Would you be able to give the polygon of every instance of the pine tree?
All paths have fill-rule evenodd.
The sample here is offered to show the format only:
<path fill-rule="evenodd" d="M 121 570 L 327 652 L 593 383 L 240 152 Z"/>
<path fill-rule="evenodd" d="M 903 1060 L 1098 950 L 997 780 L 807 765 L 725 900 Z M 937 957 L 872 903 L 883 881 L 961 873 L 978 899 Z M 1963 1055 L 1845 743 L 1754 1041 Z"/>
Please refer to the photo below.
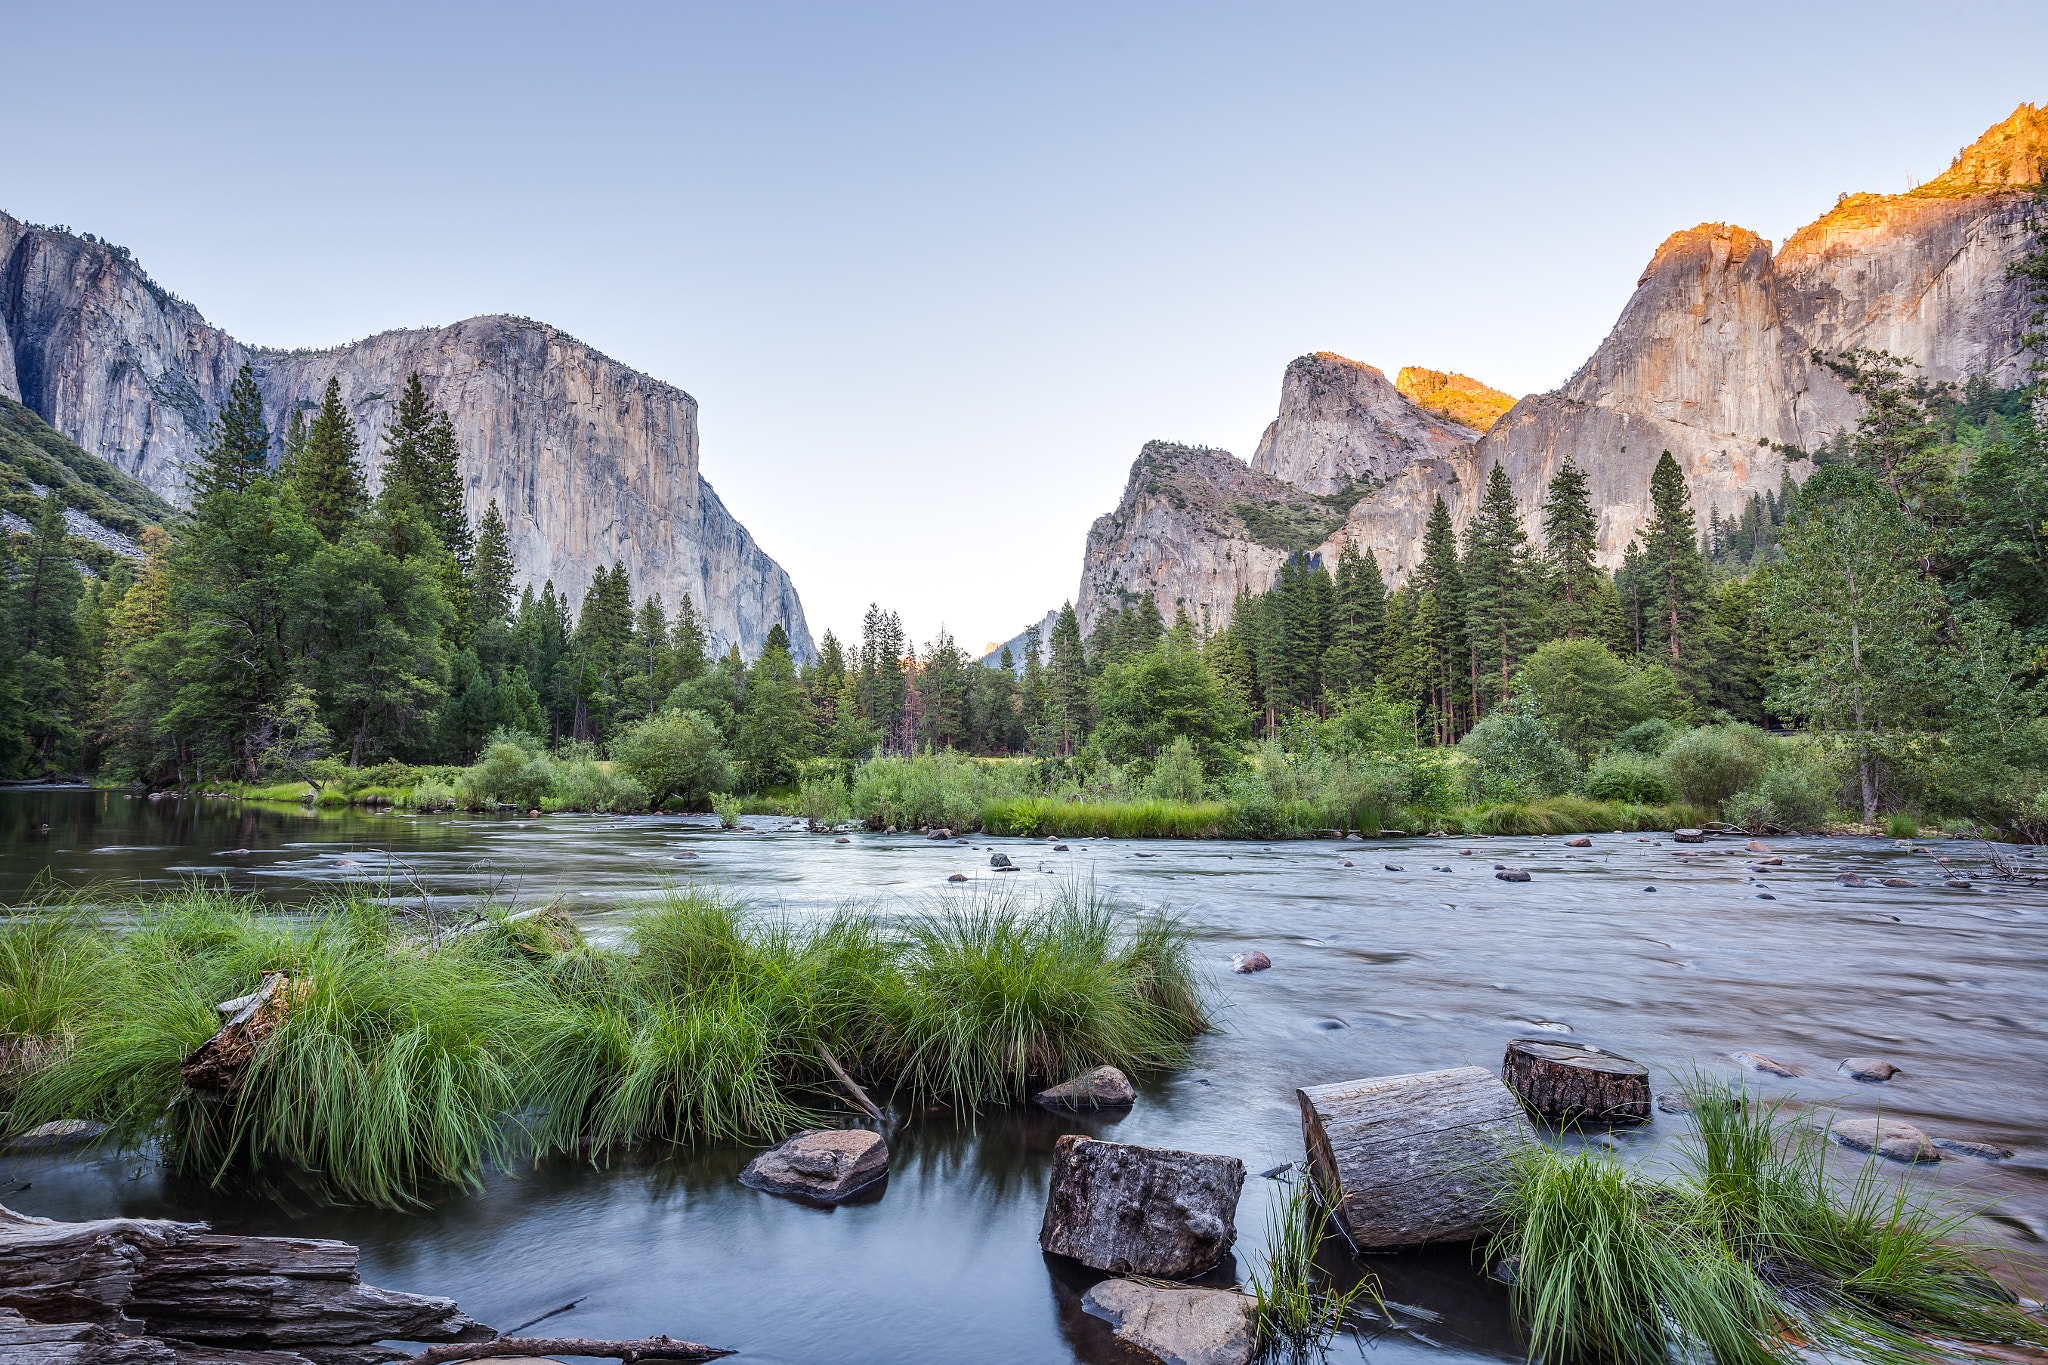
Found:
<path fill-rule="evenodd" d="M 690 594 L 685 590 L 671 633 L 675 675 L 679 684 L 694 681 L 709 667 L 708 637 Z"/>
<path fill-rule="evenodd" d="M 1047 681 L 1047 727 L 1056 755 L 1071 755 L 1085 736 L 1086 708 L 1086 661 L 1078 618 L 1071 602 L 1065 602 L 1056 620 L 1052 634 Z"/>
<path fill-rule="evenodd" d="M 445 547 L 466 569 L 471 551 L 471 532 L 464 509 L 458 447 L 452 422 L 427 396 L 417 370 L 408 379 L 385 437 L 386 459 L 382 495 L 387 499 L 408 501 L 416 507 Z"/>
<path fill-rule="evenodd" d="M 1453 525 L 1446 502 L 1440 493 L 1435 499 L 1425 529 L 1423 560 L 1414 578 L 1417 591 L 1430 597 L 1429 613 L 1417 612 L 1415 626 L 1417 642 L 1429 659 L 1429 679 L 1426 702 L 1437 716 L 1437 743 L 1449 744 L 1459 736 L 1458 703 L 1462 687 L 1467 649 L 1464 631 L 1464 585 Z"/>
<path fill-rule="evenodd" d="M 1496 463 L 1490 470 L 1481 503 L 1468 532 L 1469 549 L 1464 567 L 1467 625 L 1476 663 L 1475 689 L 1496 705 L 1506 697 L 1513 673 L 1526 654 L 1532 630 L 1529 551 L 1513 489 L 1502 465 Z"/>
<path fill-rule="evenodd" d="M 330 377 L 320 409 L 311 424 L 292 479 L 303 514 L 327 542 L 332 543 L 361 518 L 368 501 L 354 424 L 342 404 L 338 380 Z"/>
<path fill-rule="evenodd" d="M 509 532 L 496 502 L 493 498 L 487 507 L 474 549 L 469 573 L 474 619 L 480 628 L 486 623 L 505 622 L 512 611 L 512 585 L 517 571 L 509 544 Z"/>
<path fill-rule="evenodd" d="M 197 463 L 186 470 L 187 488 L 195 510 L 201 509 L 219 494 L 244 492 L 267 468 L 271 436 L 264 421 L 262 400 L 249 363 L 243 362 L 199 452 Z"/>
<path fill-rule="evenodd" d="M 1708 614 L 1707 583 L 1689 491 L 1678 464 L 1668 450 L 1660 456 L 1651 479 L 1652 519 L 1644 534 L 1642 582 L 1645 638 L 1656 640 L 1659 654 L 1666 654 L 1673 670 L 1683 676 L 1707 662 L 1698 649 L 1700 626 Z"/>
<path fill-rule="evenodd" d="M 1552 629 L 1568 639 L 1599 635 L 1595 581 L 1603 576 L 1593 560 L 1597 549 L 1597 518 L 1592 505 L 1588 478 L 1568 454 L 1547 489 L 1544 512 L 1545 551 L 1551 569 Z"/>
<path fill-rule="evenodd" d="M 1332 641 L 1324 663 L 1325 687 L 1333 693 L 1341 694 L 1368 688 L 1373 681 L 1386 614 L 1386 591 L 1375 553 L 1369 551 L 1362 556 L 1349 541 L 1339 551 L 1337 571 L 1333 581 Z"/>

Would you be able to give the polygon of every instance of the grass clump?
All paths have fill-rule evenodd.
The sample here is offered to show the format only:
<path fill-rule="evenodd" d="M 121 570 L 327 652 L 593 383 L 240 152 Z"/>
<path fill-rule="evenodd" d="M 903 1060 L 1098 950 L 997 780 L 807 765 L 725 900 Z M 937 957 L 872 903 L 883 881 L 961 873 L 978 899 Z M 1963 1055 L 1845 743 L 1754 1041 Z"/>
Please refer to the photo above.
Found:
<path fill-rule="evenodd" d="M 117 1146 L 155 1146 L 173 1169 L 214 1180 L 234 1171 L 314 1171 L 333 1195 L 391 1207 L 417 1201 L 436 1186 L 476 1184 L 486 1169 L 521 1154 L 599 1150 L 630 1142 L 771 1139 L 818 1120 L 808 1109 L 829 1082 L 829 1055 L 883 1096 L 895 1091 L 969 1108 L 1019 1099 L 1033 1087 L 1103 1063 L 1142 1073 L 1175 1064 L 1208 1020 L 1178 923 L 1130 914 L 1076 885 L 1033 906 L 999 895 L 939 913 L 901 918 L 850 910 L 817 922 L 764 916 L 706 887 L 674 890 L 632 916 L 623 949 L 590 947 L 558 907 L 514 915 L 494 907 L 459 927 L 355 893 L 286 916 L 250 899 L 196 886 L 96 916 L 53 896 L 0 922 L 0 1129 L 10 1135 L 58 1117 L 101 1120 Z M 291 980 L 285 1013 L 225 1094 L 185 1086 L 179 1065 L 220 1026 L 214 1004 L 246 993 L 276 970 Z"/>
<path fill-rule="evenodd" d="M 1261 1351 L 1298 1360 L 1320 1359 L 1341 1326 L 1354 1300 L 1367 1293 L 1378 1299 L 1377 1281 L 1368 1274 L 1347 1290 L 1334 1289 L 1315 1266 L 1327 1225 L 1328 1206 L 1315 1180 L 1304 1171 L 1292 1181 L 1285 1195 L 1268 1210 L 1265 1265 L 1250 1275 Z"/>
<path fill-rule="evenodd" d="M 1139 800 L 1104 803 L 1059 800 L 1051 797 L 1018 797 L 990 802 L 980 810 L 980 827 L 989 834 L 1036 837 L 1161 838 L 1217 838 L 1235 832 L 1231 807 L 1220 801 Z"/>
<path fill-rule="evenodd" d="M 1989 1342 L 2048 1345 L 2048 1331 L 1973 1261 L 1985 1251 L 1958 1238 L 1967 1215 L 1941 1211 L 1884 1173 L 1873 1156 L 1846 1185 L 1826 1171 L 1827 1136 L 1738 1088 L 1712 1082 L 1687 1088 L 1696 1132 L 1687 1162 L 1674 1182 L 1654 1181 L 1596 1148 L 1566 1153 L 1531 1145 L 1510 1164 L 1504 1195 L 1504 1228 L 1488 1250 L 1515 1263 L 1515 1302 L 1534 1359 L 1581 1359 L 1637 1365 L 1710 1358 L 1719 1365 L 1796 1361 L 1803 1351 L 1893 1365 L 1950 1358 L 1928 1334 Z"/>
<path fill-rule="evenodd" d="M 1442 827 L 1450 833 L 1519 835 L 1560 834 L 1584 832 L 1630 832 L 1659 831 L 1699 825 L 1713 818 L 1710 812 L 1684 805 L 1650 805 L 1592 800 L 1566 796 L 1525 803 L 1499 803 L 1451 811 L 1442 818 Z"/>

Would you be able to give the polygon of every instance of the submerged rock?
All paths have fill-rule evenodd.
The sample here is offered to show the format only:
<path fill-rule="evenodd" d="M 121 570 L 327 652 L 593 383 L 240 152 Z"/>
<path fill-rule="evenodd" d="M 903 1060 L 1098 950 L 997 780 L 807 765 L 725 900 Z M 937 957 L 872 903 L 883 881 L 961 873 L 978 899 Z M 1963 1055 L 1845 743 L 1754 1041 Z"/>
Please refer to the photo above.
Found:
<path fill-rule="evenodd" d="M 1043 1107 L 1081 1110 L 1130 1107 L 1135 1102 L 1135 1091 L 1129 1079 L 1117 1068 L 1105 1065 L 1080 1074 L 1038 1093 L 1033 1099 Z"/>
<path fill-rule="evenodd" d="M 989 861 L 991 867 L 999 870 L 1011 868 L 1013 865 L 1008 855 L 1000 852 L 993 852 Z"/>
<path fill-rule="evenodd" d="M 1869 885 L 1866 879 L 1853 872 L 1845 872 L 1838 875 L 1837 880 L 1839 885 L 1852 888 L 1863 888 Z"/>
<path fill-rule="evenodd" d="M 955 873 L 950 875 L 947 880 L 952 883 L 962 883 L 969 880 L 965 873 Z"/>
<path fill-rule="evenodd" d="M 1851 1057 L 1841 1063 L 1840 1069 L 1845 1071 L 1855 1080 L 1867 1082 L 1885 1082 L 1900 1074 L 1900 1070 L 1893 1064 L 1883 1059 L 1868 1057 Z"/>
<path fill-rule="evenodd" d="M 1040 1239 L 1043 1251 L 1069 1256 L 1098 1270 L 1174 1279 L 1189 1278 L 1214 1266 L 1236 1241 L 1234 1216 L 1246 1169 L 1235 1157 L 1108 1142 L 1070 1134 L 1058 1138 Z"/>
<path fill-rule="evenodd" d="M 1593 845 L 1589 836 L 1579 836 L 1565 841 L 1565 847 L 1576 848 L 1589 848 Z"/>
<path fill-rule="evenodd" d="M 1916 885 L 1912 880 L 1895 877 L 1887 877 L 1882 880 L 1882 885 L 1888 888 L 1910 888 Z"/>
<path fill-rule="evenodd" d="M 740 1180 L 749 1187 L 771 1193 L 797 1195 L 828 1202 L 844 1200 L 887 1174 L 890 1153 L 880 1135 L 866 1129 L 835 1129 L 802 1132 L 756 1157 L 741 1173 Z"/>
<path fill-rule="evenodd" d="M 1256 1304 L 1250 1296 L 1231 1290 L 1156 1287 L 1122 1279 L 1110 1279 L 1093 1286 L 1083 1298 L 1083 1310 L 1110 1323 L 1118 1339 L 1166 1365 L 1248 1365 L 1256 1346 Z"/>
<path fill-rule="evenodd" d="M 1795 1069 L 1760 1054 L 1750 1051 L 1738 1051 L 1731 1054 L 1732 1059 L 1749 1069 L 1760 1073 L 1782 1077 L 1794 1077 L 1799 1074 Z"/>
<path fill-rule="evenodd" d="M 1259 950 L 1246 950 L 1232 955 L 1232 972 L 1247 974 L 1267 970 L 1272 966 L 1270 958 Z"/>
<path fill-rule="evenodd" d="M 1923 1131 L 1914 1126 L 1895 1119 L 1868 1118 L 1839 1120 L 1831 1128 L 1832 1137 L 1843 1146 L 1910 1164 L 1934 1163 L 1941 1159 L 1933 1143 Z"/>
<path fill-rule="evenodd" d="M 7 1150 L 20 1152 L 53 1150 L 80 1145 L 93 1141 L 105 1132 L 105 1125 L 89 1120 L 67 1119 L 48 1122 L 28 1130 L 5 1145 Z"/>
<path fill-rule="evenodd" d="M 2015 1153 L 2010 1149 L 1996 1144 L 1944 1138 L 1935 1138 L 1932 1145 L 1942 1150 L 1985 1160 L 2009 1160 Z"/>
<path fill-rule="evenodd" d="M 1532 879 L 1530 873 L 1525 869 L 1505 869 L 1495 873 L 1496 878 L 1505 882 L 1528 882 Z"/>

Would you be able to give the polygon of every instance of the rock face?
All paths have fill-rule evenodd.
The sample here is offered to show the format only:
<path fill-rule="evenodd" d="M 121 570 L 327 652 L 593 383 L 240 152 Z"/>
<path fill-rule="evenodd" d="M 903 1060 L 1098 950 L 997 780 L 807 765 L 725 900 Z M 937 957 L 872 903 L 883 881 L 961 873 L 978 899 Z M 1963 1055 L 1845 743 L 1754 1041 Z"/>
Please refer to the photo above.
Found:
<path fill-rule="evenodd" d="M 1381 484 L 1418 458 L 1458 454 L 1472 444 L 1476 432 L 1422 408 L 1395 387 L 1378 368 L 1323 351 L 1294 360 L 1284 373 L 1278 417 L 1269 425 L 1251 462 L 1252 469 L 1320 495 L 1366 489 Z"/>
<path fill-rule="evenodd" d="M 1235 1242 L 1234 1216 L 1245 1173 L 1242 1161 L 1229 1157 L 1098 1141 L 1077 1134 L 1059 1137 L 1039 1243 L 1044 1251 L 1069 1256 L 1098 1270 L 1184 1280 L 1214 1266 Z"/>
<path fill-rule="evenodd" d="M 1513 397 L 1468 376 L 1416 367 L 1403 367 L 1396 376 L 1395 386 L 1400 393 L 1419 406 L 1482 434 L 1490 429 L 1516 403 Z"/>
<path fill-rule="evenodd" d="M 864 1128 L 802 1132 L 755 1158 L 740 1175 L 743 1183 L 770 1193 L 791 1194 L 832 1202 L 844 1200 L 887 1174 L 890 1154 L 881 1136 Z"/>
<path fill-rule="evenodd" d="M 1255 1303 L 1249 1296 L 1229 1290 L 1159 1288 L 1113 1278 L 1091 1287 L 1083 1299 L 1083 1310 L 1110 1322 L 1117 1338 L 1165 1365 L 1248 1365 L 1257 1344 Z"/>
<path fill-rule="evenodd" d="M 2029 195 L 2048 154 L 2048 111 L 2027 104 L 1964 151 L 1944 175 L 1904 195 L 1849 195 L 1778 249 L 1746 228 L 1713 222 L 1673 234 L 1655 251 L 1609 336 L 1561 389 L 1520 399 L 1480 435 L 1438 417 L 1485 421 L 1483 398 L 1462 409 L 1430 372 L 1410 370 L 1392 387 L 1371 367 L 1321 354 L 1289 366 L 1279 417 L 1262 441 L 1252 469 L 1338 502 L 1347 476 L 1364 493 L 1314 549 L 1327 563 L 1346 544 L 1374 553 L 1390 585 L 1415 569 L 1432 501 L 1442 495 L 1461 534 L 1495 465 L 1505 469 L 1532 535 L 1539 530 L 1542 491 L 1568 455 L 1587 473 L 1598 520 L 1598 560 L 1613 568 L 1648 521 L 1650 473 L 1667 448 L 1685 471 L 1699 521 L 1739 514 L 1748 500 L 1811 472 L 1807 454 L 1856 423 L 1860 405 L 1811 353 L 1877 346 L 1917 362 L 1931 380 L 1987 376 L 2003 386 L 2018 382 L 2028 361 L 2019 344 L 2029 311 L 2024 282 L 2006 278 L 2006 266 L 2027 249 Z M 1128 487 L 1111 536 L 1091 532 L 1082 581 L 1136 594 L 1151 588 L 1166 611 L 1180 599 L 1226 605 L 1238 585 L 1269 588 L 1285 555 L 1213 522 L 1138 512 Z M 1243 466 L 1232 459 L 1150 473 L 1144 507 L 1196 507 L 1213 498 L 1204 484 L 1241 486 Z M 1389 409 L 1380 387 L 1407 410 Z"/>
<path fill-rule="evenodd" d="M 696 401 L 545 324 L 508 316 L 478 317 L 446 327 L 388 332 L 329 351 L 281 353 L 249 348 L 206 322 L 196 308 L 154 284 L 126 251 L 68 233 L 35 228 L 0 213 L 0 392 L 17 398 L 66 436 L 171 501 L 185 502 L 184 473 L 242 362 L 252 363 L 273 429 L 280 434 L 293 411 L 317 405 L 331 376 L 354 417 L 373 488 L 383 472 L 382 436 L 408 374 L 418 370 L 431 397 L 450 413 L 460 440 L 466 507 L 475 519 L 494 498 L 506 518 L 521 579 L 537 586 L 549 578 L 577 604 L 599 565 L 625 564 L 638 597 L 659 592 L 672 609 L 687 591 L 705 615 L 715 644 L 757 654 L 771 626 L 781 623 L 804 658 L 812 648 L 800 601 L 788 576 L 729 513 L 700 473 Z"/>

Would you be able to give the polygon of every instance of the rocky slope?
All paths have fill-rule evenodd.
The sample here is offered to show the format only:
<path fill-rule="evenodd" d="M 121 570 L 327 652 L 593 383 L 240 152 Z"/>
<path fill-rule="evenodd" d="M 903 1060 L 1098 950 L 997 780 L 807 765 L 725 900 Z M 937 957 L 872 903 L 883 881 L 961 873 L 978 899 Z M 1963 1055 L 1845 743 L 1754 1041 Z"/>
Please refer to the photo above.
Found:
<path fill-rule="evenodd" d="M 1511 396 L 1468 376 L 1416 367 L 1403 367 L 1397 374 L 1395 385 L 1397 391 L 1420 407 L 1482 434 L 1489 430 L 1517 401 Z"/>
<path fill-rule="evenodd" d="M 1614 566 L 1647 520 L 1649 476 L 1661 451 L 1669 449 L 1687 474 L 1698 515 L 1737 513 L 1748 498 L 1808 472 L 1802 454 L 1856 423 L 1857 404 L 1810 352 L 1877 346 L 1917 361 L 1931 379 L 1958 380 L 1981 374 L 2007 386 L 2021 377 L 2027 297 L 2005 268 L 2028 247 L 2029 186 L 2039 181 L 2048 152 L 2048 110 L 2025 105 L 1962 152 L 1944 175 L 1902 195 L 1850 195 L 1774 253 L 1770 243 L 1742 227 L 1711 223 L 1674 234 L 1656 250 L 1610 335 L 1560 390 L 1521 399 L 1480 434 L 1437 418 L 1484 421 L 1486 398 L 1460 386 L 1452 391 L 1473 401 L 1461 413 L 1432 372 L 1407 370 L 1393 387 L 1373 368 L 1322 354 L 1290 365 L 1279 417 L 1263 439 L 1253 469 L 1311 493 L 1338 496 L 1346 478 L 1378 480 L 1316 549 L 1328 557 L 1348 542 L 1374 551 L 1392 582 L 1414 567 L 1432 500 L 1443 494 L 1461 531 L 1494 464 L 1505 467 L 1532 532 L 1539 528 L 1542 490 L 1568 453 L 1591 477 L 1602 562 Z M 1133 477 L 1118 512 L 1091 531 L 1083 574 L 1083 598 L 1103 587 L 1214 602 L 1222 578 L 1263 589 L 1282 560 L 1224 522 L 1200 523 L 1161 510 L 1214 500 L 1197 482 L 1237 487 L 1245 466 L 1213 460 L 1183 463 L 1171 479 Z M 1388 409 L 1381 387 L 1415 416 Z"/>
<path fill-rule="evenodd" d="M 125 251 L 66 232 L 30 227 L 0 213 L 0 392 L 19 399 L 59 431 L 167 499 L 183 501 L 183 472 L 242 362 L 252 362 L 274 428 L 282 429 L 292 409 L 316 406 L 330 376 L 338 380 L 362 441 L 374 487 L 383 465 L 381 438 L 407 374 L 417 369 L 433 399 L 450 412 L 460 440 L 466 504 L 474 517 L 495 497 L 507 520 L 522 581 L 551 580 L 578 602 L 597 567 L 622 561 L 639 596 L 659 592 L 672 607 L 687 591 L 703 610 L 716 643 L 756 654 L 773 624 L 780 623 L 806 657 L 812 645 L 795 585 L 725 508 L 700 473 L 695 400 L 544 324 L 505 316 L 475 318 L 444 328 L 391 332 L 327 351 L 280 353 L 249 348 L 207 323 L 195 308 L 154 285 Z"/>

